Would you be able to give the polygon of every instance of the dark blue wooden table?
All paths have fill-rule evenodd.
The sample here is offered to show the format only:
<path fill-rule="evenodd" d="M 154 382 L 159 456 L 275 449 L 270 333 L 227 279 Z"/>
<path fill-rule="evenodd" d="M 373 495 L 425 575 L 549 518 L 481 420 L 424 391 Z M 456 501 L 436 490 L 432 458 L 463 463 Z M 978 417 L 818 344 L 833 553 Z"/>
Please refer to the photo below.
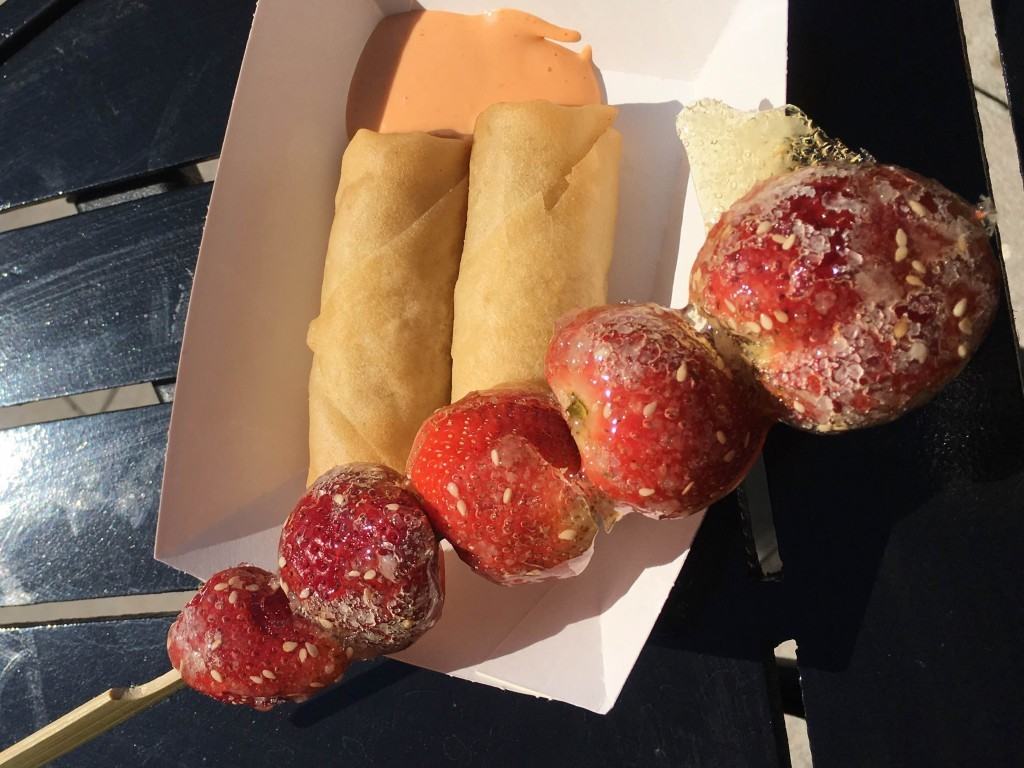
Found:
<path fill-rule="evenodd" d="M 1024 594 L 1017 585 L 1024 540 L 1024 407 L 1013 327 L 1005 305 L 985 345 L 963 375 L 930 405 L 895 424 L 861 433 L 821 439 L 777 426 L 765 451 L 768 487 L 783 570 L 768 579 L 759 568 L 746 499 L 736 494 L 710 510 L 678 583 L 615 709 L 606 717 L 457 680 L 387 660 L 357 666 L 342 685 L 309 702 L 265 714 L 224 707 L 186 690 L 59 761 L 63 766 L 281 766 L 317 761 L 340 765 L 637 766 L 788 766 L 783 710 L 805 714 L 817 766 L 998 766 L 1024 763 Z M 0 235 L 0 406 L 149 381 L 170 401 L 196 254 L 210 191 L 193 169 L 197 161 L 217 156 L 255 0 L 9 0 L 0 6 L 0 210 L 66 195 L 81 211 L 67 218 Z M 151 560 L 151 550 L 170 403 L 0 431 L 0 606 L 182 590 L 195 581 Z M 788 97 L 846 142 L 931 175 L 972 200 L 988 191 L 957 7 L 952 1 L 874 2 L 791 0 Z M 0 747 L 17 740 L 110 685 L 147 680 L 168 668 L 163 643 L 170 616 L 142 616 L 0 630 Z M 1017 3 L 994 2 L 1017 119 L 1024 75 L 1024 23 Z M 772 648 L 790 637 L 799 643 L 798 667 L 775 664 Z"/>

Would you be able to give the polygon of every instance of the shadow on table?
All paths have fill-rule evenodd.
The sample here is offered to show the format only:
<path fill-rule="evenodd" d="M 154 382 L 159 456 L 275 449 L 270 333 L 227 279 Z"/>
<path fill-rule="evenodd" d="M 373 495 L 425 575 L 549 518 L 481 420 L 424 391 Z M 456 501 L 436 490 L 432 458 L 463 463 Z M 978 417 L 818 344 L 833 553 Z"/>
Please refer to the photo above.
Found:
<path fill-rule="evenodd" d="M 417 673 L 419 669 L 403 663 L 387 659 L 380 659 L 374 661 L 355 665 L 346 676 L 342 683 L 311 700 L 298 706 L 290 716 L 290 723 L 298 728 L 310 727 L 346 708 L 359 703 L 377 694 L 381 693 L 410 676 Z"/>
<path fill-rule="evenodd" d="M 798 640 L 801 666 L 839 672 L 848 667 L 876 589 L 880 588 L 885 602 L 901 601 L 912 614 L 915 602 L 946 601 L 952 613 L 986 593 L 986 552 L 997 559 L 1001 550 L 995 530 L 1013 531 L 1013 517 L 1024 505 L 1024 403 L 1014 361 L 1008 314 L 1003 308 L 977 357 L 933 402 L 889 425 L 833 437 L 818 437 L 776 427 L 765 450 L 769 482 L 782 560 L 786 609 L 784 633 Z"/>

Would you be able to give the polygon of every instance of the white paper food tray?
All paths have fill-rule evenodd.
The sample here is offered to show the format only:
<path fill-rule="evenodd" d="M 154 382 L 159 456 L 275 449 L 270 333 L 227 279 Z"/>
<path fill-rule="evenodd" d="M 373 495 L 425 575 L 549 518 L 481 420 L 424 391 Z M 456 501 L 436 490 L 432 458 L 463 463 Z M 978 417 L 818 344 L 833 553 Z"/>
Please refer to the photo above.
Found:
<path fill-rule="evenodd" d="M 317 314 L 323 263 L 344 145 L 348 84 L 365 41 L 381 17 L 420 6 L 385 0 L 260 0 L 239 78 L 197 266 L 176 387 L 155 551 L 157 559 L 201 577 L 243 560 L 274 569 L 279 526 L 303 491 L 307 465 L 307 380 L 312 356 L 304 344 L 308 322 Z M 624 138 L 618 230 L 610 282 L 612 299 L 652 300 L 683 307 L 689 270 L 704 231 L 673 120 L 684 102 L 712 96 L 745 108 L 784 103 L 787 14 L 786 0 L 636 0 L 628 2 L 518 0 L 512 6 L 581 32 L 592 48 L 610 103 L 620 107 L 617 125 Z M 447 598 L 443 619 L 426 637 L 397 657 L 410 663 L 490 685 L 552 698 L 604 713 L 612 707 L 681 568 L 700 519 L 658 522 L 631 516 L 600 541 L 587 572 L 573 580 L 516 588 L 498 587 L 473 574 L 446 549 Z M 496 6 L 470 0 L 421 3 L 427 8 L 480 14 Z"/>

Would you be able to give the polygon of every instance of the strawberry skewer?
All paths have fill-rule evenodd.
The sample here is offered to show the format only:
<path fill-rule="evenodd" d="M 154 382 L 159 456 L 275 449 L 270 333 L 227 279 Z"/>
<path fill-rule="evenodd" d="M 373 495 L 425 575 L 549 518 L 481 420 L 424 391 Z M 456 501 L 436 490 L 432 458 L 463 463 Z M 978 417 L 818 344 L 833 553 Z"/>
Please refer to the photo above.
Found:
<path fill-rule="evenodd" d="M 431 628 L 440 617 L 444 597 L 443 562 L 436 536 L 419 498 L 412 490 L 408 479 L 386 466 L 356 463 L 334 468 L 320 477 L 300 500 L 283 526 L 279 549 L 282 587 L 287 591 L 294 611 L 319 625 L 346 647 L 346 655 L 364 658 L 403 650 Z"/>
<path fill-rule="evenodd" d="M 700 511 L 732 491 L 741 481 L 761 449 L 769 421 L 758 408 L 757 392 L 730 368 L 705 334 L 698 333 L 681 312 L 651 304 L 633 305 L 625 304 L 588 308 L 563 320 L 550 343 L 546 364 L 548 381 L 557 396 L 581 453 L 584 476 L 612 501 L 617 516 L 635 511 L 654 518 L 681 517 Z"/>
<path fill-rule="evenodd" d="M 539 386 L 521 385 L 470 394 L 456 403 L 435 412 L 418 431 L 409 460 L 409 473 L 439 534 L 449 540 L 461 558 L 479 574 L 499 584 L 509 585 L 577 575 L 585 567 L 598 528 L 593 515 L 592 490 L 581 478 L 579 455 L 553 395 Z"/>
<path fill-rule="evenodd" d="M 27 737 L 0 752 L 0 766 L 7 768 L 38 768 L 69 752 L 180 690 L 184 684 L 177 670 L 173 669 L 150 681 L 137 686 L 112 688 L 100 694 Z"/>

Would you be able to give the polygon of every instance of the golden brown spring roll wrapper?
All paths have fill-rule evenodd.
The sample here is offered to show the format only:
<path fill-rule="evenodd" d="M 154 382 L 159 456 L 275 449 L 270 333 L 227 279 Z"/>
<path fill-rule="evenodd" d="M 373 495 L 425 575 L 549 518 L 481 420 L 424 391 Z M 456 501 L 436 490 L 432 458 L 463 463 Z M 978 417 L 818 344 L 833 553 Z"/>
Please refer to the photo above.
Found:
<path fill-rule="evenodd" d="M 449 401 L 453 290 L 459 267 L 467 204 L 469 143 L 425 134 L 379 134 L 361 129 L 351 141 L 343 158 L 333 224 L 325 264 L 320 315 L 310 324 L 307 342 L 314 354 L 309 386 L 310 444 L 309 482 L 334 465 L 356 461 L 380 462 L 402 471 L 419 424 L 436 409 Z"/>
<path fill-rule="evenodd" d="M 493 105 L 477 119 L 470 168 L 469 205 L 465 243 L 455 295 L 455 315 L 452 350 L 452 401 L 473 390 L 484 389 L 506 382 L 543 377 L 543 357 L 556 320 L 571 309 L 604 303 L 607 295 L 607 276 L 612 256 L 617 205 L 621 135 L 611 127 L 618 110 L 604 105 L 565 107 L 539 101 Z"/>

